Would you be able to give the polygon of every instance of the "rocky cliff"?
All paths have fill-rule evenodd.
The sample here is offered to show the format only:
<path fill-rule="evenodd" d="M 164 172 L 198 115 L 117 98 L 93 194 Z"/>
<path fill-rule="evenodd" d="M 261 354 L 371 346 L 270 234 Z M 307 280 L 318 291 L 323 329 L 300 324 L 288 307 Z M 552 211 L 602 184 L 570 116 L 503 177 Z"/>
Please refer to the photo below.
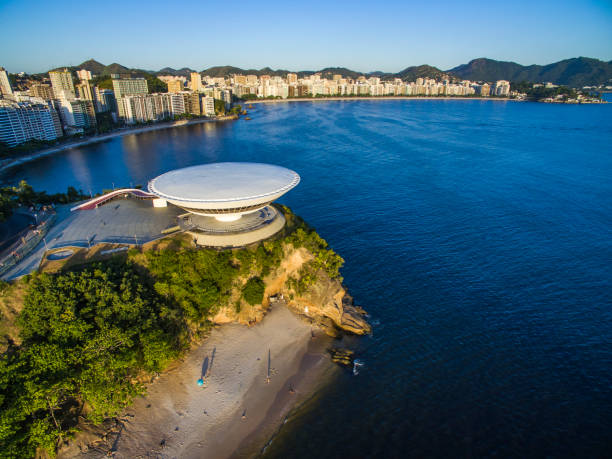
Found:
<path fill-rule="evenodd" d="M 320 326 L 331 336 L 337 336 L 341 331 L 362 335 L 370 333 L 371 328 L 365 319 L 366 314 L 363 309 L 353 304 L 353 300 L 344 287 L 339 279 L 330 277 L 323 269 L 312 270 L 308 269 L 315 257 L 307 248 L 297 248 L 286 242 L 283 246 L 283 257 L 279 265 L 263 278 L 265 286 L 264 298 L 261 304 L 251 305 L 240 297 L 240 289 L 235 291 L 229 304 L 221 307 L 209 318 L 213 323 L 220 324 L 234 322 L 252 324 L 262 320 L 271 301 L 285 302 L 286 306 L 307 320 Z M 310 276 L 310 281 L 306 287 L 299 287 L 303 275 Z M 236 308 L 236 301 L 241 307 Z"/>

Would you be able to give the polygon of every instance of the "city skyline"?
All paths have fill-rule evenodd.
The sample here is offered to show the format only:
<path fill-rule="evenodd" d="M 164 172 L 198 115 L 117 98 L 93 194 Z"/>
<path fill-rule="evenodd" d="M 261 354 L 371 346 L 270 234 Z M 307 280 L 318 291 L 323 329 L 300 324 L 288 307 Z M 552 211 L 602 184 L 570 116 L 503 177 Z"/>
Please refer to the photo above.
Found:
<path fill-rule="evenodd" d="M 522 65 L 546 64 L 573 57 L 586 56 L 608 61 L 612 60 L 612 6 L 603 2 L 538 2 L 537 6 L 522 1 L 500 8 L 492 8 L 490 2 L 475 1 L 459 6 L 444 0 L 432 6 L 391 1 L 375 5 L 341 1 L 331 4 L 316 1 L 303 8 L 275 1 L 259 5 L 257 9 L 236 4 L 231 11 L 221 5 L 205 5 L 189 1 L 181 5 L 180 27 L 190 33 L 167 32 L 173 30 L 173 15 L 168 15 L 166 3 L 126 4 L 112 1 L 104 6 L 111 12 L 120 9 L 122 14 L 101 15 L 96 5 L 82 4 L 78 8 L 61 1 L 52 9 L 31 7 L 27 15 L 20 14 L 21 6 L 18 2 L 4 2 L 0 7 L 3 25 L 0 36 L 4 43 L 12 43 L 19 35 L 19 47 L 5 47 L 0 54 L 0 63 L 10 72 L 40 73 L 59 66 L 76 65 L 92 57 L 101 62 L 116 62 L 133 67 L 156 71 L 164 67 L 202 69 L 218 65 L 232 65 L 243 68 L 261 68 L 265 66 L 293 71 L 321 69 L 327 67 L 345 67 L 362 72 L 377 71 L 396 72 L 408 66 L 426 64 L 447 70 L 477 57 L 516 62 Z M 87 28 L 57 26 L 63 23 L 74 25 L 87 19 Z"/>

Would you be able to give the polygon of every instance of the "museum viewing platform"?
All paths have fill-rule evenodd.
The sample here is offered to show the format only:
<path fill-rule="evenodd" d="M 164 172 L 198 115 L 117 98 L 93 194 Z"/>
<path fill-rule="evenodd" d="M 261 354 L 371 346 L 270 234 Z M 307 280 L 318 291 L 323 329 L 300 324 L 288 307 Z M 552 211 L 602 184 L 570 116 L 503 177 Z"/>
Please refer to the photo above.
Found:
<path fill-rule="evenodd" d="M 300 180 L 299 175 L 293 171 L 279 166 L 257 163 L 224 162 L 201 165 L 170 171 L 151 180 L 148 185 L 148 192 L 157 197 L 153 201 L 154 207 L 163 207 L 169 204 L 184 209 L 188 213 L 179 217 L 178 223 L 182 230 L 192 234 L 197 245 L 220 247 L 239 247 L 269 238 L 280 231 L 285 226 L 285 219 L 281 211 L 270 204 L 296 186 Z"/>

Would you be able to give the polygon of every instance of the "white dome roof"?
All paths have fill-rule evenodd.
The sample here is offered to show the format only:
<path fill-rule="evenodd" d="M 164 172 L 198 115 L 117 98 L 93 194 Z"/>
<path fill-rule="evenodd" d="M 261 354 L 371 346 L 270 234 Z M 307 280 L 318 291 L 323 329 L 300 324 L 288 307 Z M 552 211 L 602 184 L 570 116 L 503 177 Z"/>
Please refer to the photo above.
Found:
<path fill-rule="evenodd" d="M 176 205 L 197 209 L 231 209 L 269 203 L 296 186 L 300 182 L 300 177 L 296 172 L 279 166 L 257 163 L 224 162 L 194 166 L 175 170 L 165 173 L 150 181 L 148 187 L 150 192 Z"/>

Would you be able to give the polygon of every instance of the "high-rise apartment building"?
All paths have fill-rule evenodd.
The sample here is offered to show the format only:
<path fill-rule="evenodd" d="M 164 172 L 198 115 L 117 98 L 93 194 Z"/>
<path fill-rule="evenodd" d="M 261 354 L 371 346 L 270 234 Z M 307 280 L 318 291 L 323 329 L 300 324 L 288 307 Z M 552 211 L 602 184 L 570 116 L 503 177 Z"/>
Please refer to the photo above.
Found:
<path fill-rule="evenodd" d="M 197 92 L 202 90 L 202 79 L 200 74 L 196 72 L 192 72 L 190 75 L 190 89 Z"/>
<path fill-rule="evenodd" d="M 51 85 L 47 84 L 33 84 L 29 89 L 30 96 L 37 97 L 47 100 L 53 99 L 54 97 L 53 91 Z"/>
<path fill-rule="evenodd" d="M 490 86 L 486 83 L 481 84 L 483 85 L 475 85 L 474 87 L 476 94 L 485 97 L 490 95 Z"/>
<path fill-rule="evenodd" d="M 120 115 L 127 124 L 133 124 L 139 122 L 144 122 L 156 119 L 154 115 L 155 113 L 155 106 L 152 98 L 149 98 L 144 95 L 134 95 L 118 98 L 117 101 Z"/>
<path fill-rule="evenodd" d="M 39 140 L 55 140 L 58 136 L 52 112 L 56 112 L 53 108 L 46 104 L 36 104 L 25 102 L 18 103 L 4 100 L 0 100 L 0 141 L 12 146 L 34 139 Z"/>
<path fill-rule="evenodd" d="M 298 78 L 297 74 L 293 73 L 288 73 L 287 76 L 287 83 L 291 84 L 296 83 L 297 83 Z"/>
<path fill-rule="evenodd" d="M 5 96 L 13 95 L 13 91 L 8 77 L 8 73 L 6 71 L 3 67 L 0 67 L 0 93 Z"/>
<path fill-rule="evenodd" d="M 495 84 L 491 91 L 492 95 L 499 96 L 508 96 L 510 91 L 510 84 L 508 81 L 504 80 L 498 80 Z"/>
<path fill-rule="evenodd" d="M 117 99 L 130 95 L 141 95 L 148 94 L 148 87 L 146 79 L 142 78 L 116 78 L 112 80 L 114 93 Z"/>
<path fill-rule="evenodd" d="M 169 80 L 168 82 L 167 80 L 168 92 L 171 93 L 177 93 L 183 91 L 184 87 L 183 86 L 183 82 L 179 80 Z"/>
<path fill-rule="evenodd" d="M 144 95 L 148 94 L 148 87 L 146 79 L 142 78 L 113 78 L 113 87 L 117 104 L 119 118 L 127 119 L 127 115 L 124 109 L 126 104 L 120 101 L 125 97 L 135 95 Z"/>
<path fill-rule="evenodd" d="M 81 99 L 93 101 L 94 97 L 92 89 L 88 81 L 89 80 L 81 80 L 81 83 L 76 86 L 76 90 L 77 96 Z"/>
<path fill-rule="evenodd" d="M 212 97 L 207 96 L 202 98 L 202 111 L 205 116 L 214 116 L 215 114 L 214 98 Z"/>
<path fill-rule="evenodd" d="M 90 71 L 83 69 L 76 71 L 78 79 L 81 80 L 90 80 L 92 79 L 92 75 Z"/>
<path fill-rule="evenodd" d="M 186 110 L 184 97 L 182 93 L 169 93 L 165 94 L 158 94 L 136 95 L 126 96 L 118 100 L 118 104 L 123 104 L 124 121 L 128 124 L 133 124 L 139 122 L 158 121 L 171 118 L 176 115 L 184 114 Z"/>
<path fill-rule="evenodd" d="M 94 88 L 94 98 L 96 107 L 96 111 L 100 113 L 112 111 L 110 112 L 116 112 L 116 103 L 113 91 L 106 89 L 101 89 L 96 86 Z"/>
<path fill-rule="evenodd" d="M 236 74 L 234 75 L 233 76 L 233 83 L 236 84 L 246 85 L 247 84 L 247 80 L 246 76 L 237 74 Z"/>
<path fill-rule="evenodd" d="M 96 123 L 94 105 L 92 101 L 79 99 L 70 99 L 63 98 L 56 102 L 63 127 L 66 131 L 85 129 L 95 127 Z"/>
<path fill-rule="evenodd" d="M 185 101 L 182 94 L 173 93 L 168 94 L 170 101 L 171 116 L 175 116 L 185 114 L 186 110 Z"/>
<path fill-rule="evenodd" d="M 73 84 L 72 75 L 66 68 L 64 71 L 55 71 L 49 72 L 49 75 L 55 98 L 66 98 L 70 99 L 75 97 L 75 89 Z"/>
<path fill-rule="evenodd" d="M 200 116 L 202 113 L 201 100 L 201 94 L 192 92 L 182 92 L 181 94 L 183 97 L 185 109 L 185 112 L 191 114 Z"/>

